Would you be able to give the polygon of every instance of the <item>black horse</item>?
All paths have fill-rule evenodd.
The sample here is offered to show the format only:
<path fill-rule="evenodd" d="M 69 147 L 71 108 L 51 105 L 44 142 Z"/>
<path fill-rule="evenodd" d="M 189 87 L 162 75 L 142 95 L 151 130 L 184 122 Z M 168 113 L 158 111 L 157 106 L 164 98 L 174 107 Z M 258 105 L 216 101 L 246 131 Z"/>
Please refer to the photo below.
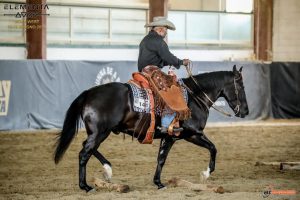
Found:
<path fill-rule="evenodd" d="M 93 189 L 86 183 L 86 165 L 92 155 L 93 155 L 100 161 L 104 168 L 106 178 L 110 180 L 112 173 L 111 163 L 97 150 L 100 144 L 108 137 L 111 132 L 117 133 L 122 132 L 138 138 L 140 128 L 138 128 L 143 120 L 144 113 L 134 112 L 132 106 L 132 98 L 128 85 L 114 82 L 92 88 L 81 93 L 72 103 L 67 111 L 62 130 L 58 136 L 57 146 L 54 159 L 56 164 L 59 162 L 77 132 L 79 122 L 81 117 L 84 123 L 88 137 L 83 143 L 83 147 L 79 154 L 79 187 L 87 192 Z M 157 166 L 153 181 L 160 189 L 164 187 L 160 180 L 161 172 L 169 152 L 176 140 L 182 139 L 202 147 L 207 148 L 210 152 L 210 161 L 208 169 L 202 173 L 207 177 L 215 170 L 215 162 L 217 150 L 214 145 L 204 134 L 203 130 L 206 124 L 209 113 L 209 109 L 216 100 L 220 97 L 224 97 L 230 106 L 235 111 L 235 116 L 243 118 L 249 113 L 241 74 L 242 68 L 238 71 L 234 65 L 233 71 L 225 71 L 206 73 L 183 79 L 184 84 L 188 87 L 190 92 L 188 96 L 188 106 L 191 110 L 191 117 L 187 120 L 179 123 L 184 129 L 178 137 L 166 135 L 161 133 L 156 129 L 154 139 L 161 138 L 160 147 L 157 160 Z"/>

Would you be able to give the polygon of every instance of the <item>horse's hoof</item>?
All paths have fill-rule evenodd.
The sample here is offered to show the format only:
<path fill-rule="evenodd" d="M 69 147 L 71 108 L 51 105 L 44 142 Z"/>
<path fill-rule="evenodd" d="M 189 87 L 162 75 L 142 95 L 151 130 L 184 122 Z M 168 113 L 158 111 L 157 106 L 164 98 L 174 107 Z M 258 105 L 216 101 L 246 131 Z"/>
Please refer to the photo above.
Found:
<path fill-rule="evenodd" d="M 92 189 L 93 191 L 93 188 L 86 184 L 79 184 L 80 189 L 87 191 L 85 192 L 87 193 L 91 191 Z"/>
<path fill-rule="evenodd" d="M 209 176 L 210 175 L 207 175 L 206 171 L 202 171 L 204 172 L 201 172 L 200 179 L 202 183 L 205 183 L 207 180 Z"/>
<path fill-rule="evenodd" d="M 201 182 L 204 182 L 209 178 L 210 174 L 210 168 L 208 167 L 206 171 L 202 171 L 200 175 L 200 178 Z"/>
<path fill-rule="evenodd" d="M 97 189 L 93 188 L 90 190 L 86 192 L 90 194 L 91 193 L 96 193 L 96 190 Z"/>
<path fill-rule="evenodd" d="M 164 190 L 168 188 L 162 184 L 161 184 L 159 185 L 158 186 L 158 190 Z"/>
<path fill-rule="evenodd" d="M 110 182 L 112 177 L 112 169 L 110 165 L 106 164 L 104 164 L 103 167 L 104 168 L 103 177 L 106 181 Z"/>
<path fill-rule="evenodd" d="M 169 189 L 165 186 L 161 187 L 163 188 L 158 188 L 160 191 Z"/>

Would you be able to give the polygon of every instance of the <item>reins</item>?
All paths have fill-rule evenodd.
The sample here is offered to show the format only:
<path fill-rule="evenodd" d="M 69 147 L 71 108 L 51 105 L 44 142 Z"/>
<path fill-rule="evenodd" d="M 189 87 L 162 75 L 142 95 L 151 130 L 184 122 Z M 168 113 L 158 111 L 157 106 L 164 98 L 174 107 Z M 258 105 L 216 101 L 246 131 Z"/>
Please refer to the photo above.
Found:
<path fill-rule="evenodd" d="M 204 91 L 202 90 L 197 81 L 193 76 L 192 73 L 191 64 L 188 65 L 189 66 L 185 66 L 188 74 L 188 78 L 189 76 L 197 86 L 198 88 L 204 95 L 212 105 L 211 107 L 212 107 L 217 111 L 222 114 L 229 117 L 233 117 L 230 113 L 226 112 L 220 108 L 216 107 L 216 106 L 214 103 Z M 191 95 L 196 101 L 197 104 L 199 104 L 198 100 L 200 100 L 206 107 L 209 111 L 209 108 L 207 104 L 200 98 L 191 91 L 186 84 L 183 83 L 184 86 Z M 238 103 L 234 110 L 235 111 L 235 115 L 239 112 L 240 106 L 240 102 L 238 98 L 238 91 L 236 87 L 236 81 L 234 77 L 235 94 L 237 95 L 237 99 Z M 189 62 L 191 63 L 191 61 Z"/>

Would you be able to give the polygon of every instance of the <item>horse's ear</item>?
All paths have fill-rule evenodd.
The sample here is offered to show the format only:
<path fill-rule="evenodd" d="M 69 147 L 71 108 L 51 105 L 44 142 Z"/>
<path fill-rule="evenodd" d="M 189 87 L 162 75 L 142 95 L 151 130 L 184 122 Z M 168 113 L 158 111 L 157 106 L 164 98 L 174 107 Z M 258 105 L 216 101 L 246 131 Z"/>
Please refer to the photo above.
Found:
<path fill-rule="evenodd" d="M 233 72 L 237 71 L 236 66 L 235 64 L 233 67 Z"/>
<path fill-rule="evenodd" d="M 239 70 L 240 74 L 242 72 L 243 66 L 241 66 Z"/>

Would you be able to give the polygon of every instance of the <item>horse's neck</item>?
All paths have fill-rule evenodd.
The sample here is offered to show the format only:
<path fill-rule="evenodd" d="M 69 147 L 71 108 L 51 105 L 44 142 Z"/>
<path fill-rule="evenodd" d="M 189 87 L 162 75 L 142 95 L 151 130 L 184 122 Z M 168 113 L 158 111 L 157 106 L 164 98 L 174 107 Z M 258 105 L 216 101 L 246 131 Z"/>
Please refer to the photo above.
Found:
<path fill-rule="evenodd" d="M 211 72 L 213 73 L 206 75 L 210 77 L 209 83 L 206 83 L 206 80 L 202 80 L 200 79 L 204 77 L 198 76 L 195 77 L 196 81 L 200 84 L 201 88 L 201 90 L 205 93 L 204 96 L 208 95 L 207 96 L 204 100 L 209 107 L 211 107 L 214 102 L 220 97 L 221 93 L 221 92 L 225 86 L 225 85 L 227 82 L 226 76 L 227 74 L 223 72 L 224 76 L 223 73 L 222 76 L 212 76 L 215 74 L 220 73 L 219 75 L 221 74 L 222 72 Z"/>
<path fill-rule="evenodd" d="M 212 106 L 214 102 L 216 102 L 219 97 L 220 97 L 221 89 L 222 88 L 216 88 L 213 90 L 208 90 L 204 93 L 206 94 L 205 97 L 207 94 L 206 100 L 207 98 L 206 102 L 209 107 L 211 107 Z"/>

